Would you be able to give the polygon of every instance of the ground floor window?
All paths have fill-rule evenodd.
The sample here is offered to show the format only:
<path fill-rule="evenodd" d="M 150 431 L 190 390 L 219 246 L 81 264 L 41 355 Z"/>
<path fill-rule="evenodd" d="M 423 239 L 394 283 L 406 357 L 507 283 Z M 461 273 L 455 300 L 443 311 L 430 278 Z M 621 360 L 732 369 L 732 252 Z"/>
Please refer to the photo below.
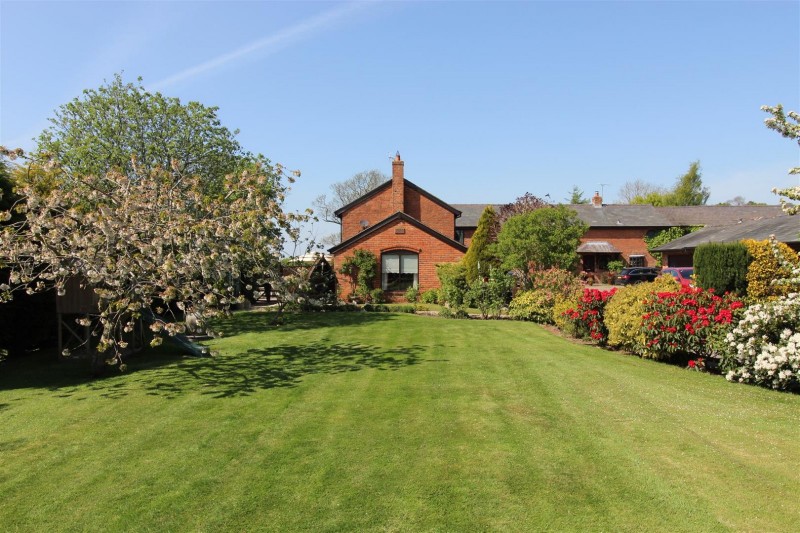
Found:
<path fill-rule="evenodd" d="M 629 255 L 629 266 L 634 267 L 642 267 L 646 266 L 645 263 L 645 255 Z"/>
<path fill-rule="evenodd" d="M 390 253 L 382 254 L 381 262 L 382 282 L 382 289 L 385 291 L 404 291 L 411 287 L 418 287 L 418 255 L 406 252 L 394 252 Z"/>

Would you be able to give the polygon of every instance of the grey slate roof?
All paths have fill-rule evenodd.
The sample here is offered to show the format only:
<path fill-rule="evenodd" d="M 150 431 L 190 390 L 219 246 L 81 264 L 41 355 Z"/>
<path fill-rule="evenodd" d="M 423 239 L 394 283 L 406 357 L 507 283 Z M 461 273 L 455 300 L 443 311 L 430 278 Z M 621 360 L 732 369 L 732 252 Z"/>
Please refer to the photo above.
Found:
<path fill-rule="evenodd" d="M 578 253 L 620 253 L 620 250 L 619 250 L 607 241 L 588 241 L 580 245 L 577 250 Z"/>
<path fill-rule="evenodd" d="M 772 206 L 691 206 L 669 207 L 656 207 L 655 209 L 671 222 L 670 226 L 695 226 L 699 225 L 712 226 L 724 226 L 741 222 L 771 218 L 784 215 L 779 205 Z"/>
<path fill-rule="evenodd" d="M 659 252 L 674 252 L 694 249 L 701 244 L 713 242 L 718 243 L 736 242 L 745 239 L 764 240 L 775 234 L 776 240 L 789 244 L 800 245 L 800 216 L 790 216 L 784 215 L 778 217 L 732 224 L 727 226 L 711 226 L 704 228 L 654 249 Z"/>
<path fill-rule="evenodd" d="M 456 227 L 463 228 L 476 228 L 481 215 L 487 206 L 492 205 L 496 212 L 499 212 L 500 207 L 504 204 L 449 204 L 453 207 L 461 212 L 461 217 L 456 220 Z"/>
<path fill-rule="evenodd" d="M 655 207 L 651 205 L 605 204 L 599 208 L 589 204 L 574 204 L 566 206 L 577 212 L 580 219 L 591 227 L 632 227 L 665 228 L 675 226 L 724 226 L 746 221 L 759 220 L 777 217 L 783 215 L 780 206 L 695 206 L 673 207 Z M 503 204 L 449 204 L 462 213 L 462 217 L 456 220 L 456 228 L 476 228 L 478 221 L 486 205 L 492 205 L 498 213 Z"/>
<path fill-rule="evenodd" d="M 664 228 L 672 226 L 672 222 L 659 212 L 651 205 L 608 204 L 601 207 L 596 207 L 590 204 L 567 205 L 577 213 L 580 219 L 591 227 L 637 227 Z"/>

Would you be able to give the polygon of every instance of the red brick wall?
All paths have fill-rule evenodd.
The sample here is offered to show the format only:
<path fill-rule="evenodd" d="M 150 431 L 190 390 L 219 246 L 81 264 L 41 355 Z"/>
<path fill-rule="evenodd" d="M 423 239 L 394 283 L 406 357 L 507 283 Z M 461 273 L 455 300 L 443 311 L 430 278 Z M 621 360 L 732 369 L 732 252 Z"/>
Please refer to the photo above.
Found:
<path fill-rule="evenodd" d="M 360 224 L 362 220 L 367 220 L 371 226 L 394 214 L 396 211 L 392 205 L 397 196 L 391 188 L 387 188 L 369 199 L 353 207 L 342 215 L 342 242 L 363 231 Z M 406 186 L 404 195 L 405 207 L 405 213 L 452 240 L 455 235 L 455 214 L 411 188 Z"/>
<path fill-rule="evenodd" d="M 347 258 L 351 257 L 356 249 L 362 249 L 370 251 L 377 257 L 379 265 L 379 273 L 374 282 L 373 288 L 380 288 L 380 260 L 382 252 L 387 252 L 397 250 L 406 250 L 415 252 L 419 254 L 419 289 L 422 291 L 440 287 L 435 264 L 457 262 L 463 257 L 463 253 L 420 229 L 399 219 L 366 239 L 355 243 L 347 248 L 335 254 L 333 261 L 337 275 L 341 298 L 346 299 L 350 292 L 350 280 L 338 273 L 340 267 Z M 403 301 L 403 293 L 387 293 L 386 297 L 391 301 Z M 396 233 L 396 229 L 401 229 L 405 232 L 401 234 Z"/>
<path fill-rule="evenodd" d="M 362 231 L 360 224 L 361 220 L 367 220 L 370 226 L 376 224 L 395 213 L 392 209 L 392 191 L 390 187 L 382 191 L 368 200 L 357 205 L 345 212 L 342 217 L 342 243 Z"/>
<path fill-rule="evenodd" d="M 447 237 L 453 239 L 455 235 L 455 216 L 453 212 L 444 208 L 440 205 L 417 191 L 410 188 L 406 187 L 405 194 L 405 213 L 414 218 L 422 222 L 427 226 Z"/>
<path fill-rule="evenodd" d="M 621 251 L 622 256 L 627 263 L 631 254 L 637 255 L 642 253 L 645 257 L 645 266 L 655 266 L 656 261 L 647 251 L 647 246 L 644 241 L 644 237 L 648 230 L 645 228 L 590 228 L 581 240 L 582 243 L 590 241 L 607 241 Z"/>

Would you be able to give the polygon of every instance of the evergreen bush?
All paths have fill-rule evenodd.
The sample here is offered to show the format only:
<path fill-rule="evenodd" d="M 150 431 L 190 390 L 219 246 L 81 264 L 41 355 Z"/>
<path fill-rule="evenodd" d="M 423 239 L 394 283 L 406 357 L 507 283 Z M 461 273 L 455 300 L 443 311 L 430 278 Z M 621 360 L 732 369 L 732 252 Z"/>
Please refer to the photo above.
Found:
<path fill-rule="evenodd" d="M 705 289 L 711 289 L 719 295 L 728 292 L 740 295 L 745 295 L 747 291 L 747 279 L 748 267 L 752 259 L 747 247 L 739 242 L 734 243 L 708 243 L 702 244 L 695 249 L 693 260 L 696 284 Z"/>

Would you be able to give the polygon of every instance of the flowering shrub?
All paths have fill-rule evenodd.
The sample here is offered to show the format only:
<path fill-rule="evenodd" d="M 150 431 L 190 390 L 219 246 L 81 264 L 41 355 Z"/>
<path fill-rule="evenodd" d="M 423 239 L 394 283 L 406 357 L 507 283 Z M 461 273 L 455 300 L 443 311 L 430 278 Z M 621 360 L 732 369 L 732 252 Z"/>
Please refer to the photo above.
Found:
<path fill-rule="evenodd" d="M 706 372 L 706 367 L 705 358 L 701 357 L 696 358 L 698 359 L 689 360 L 687 364 L 687 369 L 700 372 Z"/>
<path fill-rule="evenodd" d="M 566 300 L 575 300 L 579 298 L 582 292 L 582 285 L 578 277 L 568 271 L 557 268 L 551 268 L 531 272 L 531 289 L 517 294 L 509 306 L 509 315 L 516 319 L 527 320 L 539 323 L 554 324 L 553 310 L 557 303 Z"/>
<path fill-rule="evenodd" d="M 583 287 L 579 278 L 571 272 L 557 268 L 548 268 L 531 272 L 531 285 L 530 290 L 535 291 L 542 291 L 547 293 L 547 299 L 554 302 L 557 297 L 560 296 L 567 298 L 580 295 Z"/>
<path fill-rule="evenodd" d="M 671 275 L 657 277 L 653 282 L 641 283 L 627 286 L 618 291 L 605 309 L 604 322 L 608 330 L 608 345 L 639 353 L 646 343 L 646 338 L 642 326 L 642 317 L 644 313 L 644 302 L 655 293 L 660 292 L 676 291 L 680 290 L 680 285 Z"/>
<path fill-rule="evenodd" d="M 529 290 L 520 292 L 513 298 L 509 305 L 509 316 L 515 319 L 532 321 L 538 323 L 544 323 L 549 324 L 553 322 L 552 311 L 554 302 L 552 297 L 544 291 L 533 291 Z"/>
<path fill-rule="evenodd" d="M 503 308 L 507 302 L 507 298 L 510 296 L 513 279 L 508 275 L 498 269 L 492 268 L 488 279 L 477 278 L 470 283 L 466 298 L 470 306 L 478 309 L 483 319 L 487 318 L 491 315 L 499 317 Z"/>
<path fill-rule="evenodd" d="M 604 312 L 606 305 L 611 298 L 616 293 L 617 289 L 615 288 L 608 291 L 601 291 L 597 289 L 585 289 L 583 296 L 579 299 L 577 307 L 569 309 L 563 314 L 570 319 L 575 327 L 575 331 L 578 336 L 591 338 L 599 344 L 603 345 L 607 342 L 608 331 L 604 322 Z"/>
<path fill-rule="evenodd" d="M 747 273 L 747 296 L 757 300 L 762 300 L 786 295 L 793 291 L 791 284 L 784 282 L 778 283 L 790 277 L 792 267 L 800 264 L 800 257 L 785 243 L 772 243 L 768 240 L 759 241 L 751 240 L 744 240 L 743 243 L 747 248 L 753 259 L 749 266 Z"/>
<path fill-rule="evenodd" d="M 709 340 L 717 328 L 729 326 L 733 320 L 735 310 L 743 308 L 742 302 L 731 295 L 717 296 L 712 291 L 699 288 L 683 287 L 678 291 L 656 293 L 644 301 L 644 313 L 642 317 L 642 326 L 645 337 L 645 343 L 640 352 L 641 356 L 662 360 L 671 358 L 674 354 L 683 354 L 707 356 L 710 351 Z"/>
<path fill-rule="evenodd" d="M 575 299 L 563 300 L 557 300 L 552 310 L 552 320 L 556 327 L 563 333 L 576 338 L 577 334 L 575 324 L 573 320 L 567 315 L 567 311 L 577 307 L 579 298 L 573 298 Z"/>
<path fill-rule="evenodd" d="M 727 371 L 726 378 L 731 381 L 757 384 L 775 389 L 790 390 L 800 388 L 800 380 L 797 375 L 800 371 L 800 293 L 793 293 L 788 296 L 777 300 L 753 305 L 747 308 L 743 317 L 727 336 L 729 351 L 723 355 L 722 366 Z"/>

